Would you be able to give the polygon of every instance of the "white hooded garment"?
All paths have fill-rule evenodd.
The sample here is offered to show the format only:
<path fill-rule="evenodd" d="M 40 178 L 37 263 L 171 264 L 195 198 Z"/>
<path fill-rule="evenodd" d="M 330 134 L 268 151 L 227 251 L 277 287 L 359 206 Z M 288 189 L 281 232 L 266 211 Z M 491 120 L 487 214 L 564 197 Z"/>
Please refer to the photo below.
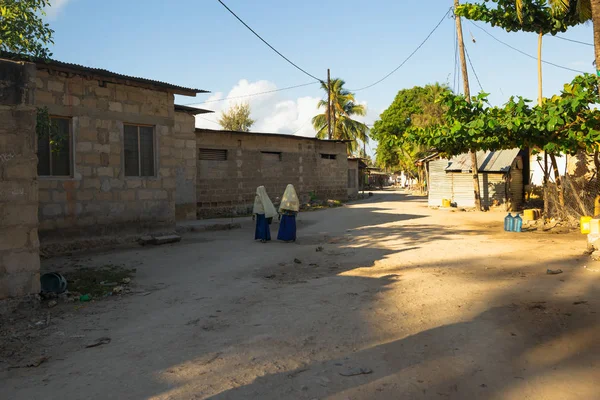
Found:
<path fill-rule="evenodd" d="M 277 212 L 273 204 L 267 194 L 266 190 L 264 186 L 257 187 L 256 195 L 254 203 L 253 212 L 255 214 L 265 214 L 265 218 L 272 218 L 276 216 Z"/>
<path fill-rule="evenodd" d="M 282 198 L 281 203 L 279 209 L 280 214 L 285 210 L 295 212 L 299 212 L 299 206 L 300 206 L 298 197 L 294 187 L 292 184 L 288 184 Z"/>

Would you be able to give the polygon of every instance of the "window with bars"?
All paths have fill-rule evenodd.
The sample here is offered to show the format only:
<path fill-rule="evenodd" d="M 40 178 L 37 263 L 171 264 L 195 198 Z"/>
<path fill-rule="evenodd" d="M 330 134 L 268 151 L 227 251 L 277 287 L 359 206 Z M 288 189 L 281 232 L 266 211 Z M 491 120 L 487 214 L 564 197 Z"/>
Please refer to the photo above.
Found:
<path fill-rule="evenodd" d="M 228 153 L 226 149 L 217 149 L 199 148 L 198 154 L 199 156 L 199 160 L 218 161 L 227 161 L 227 157 Z"/>
<path fill-rule="evenodd" d="M 71 176 L 72 154 L 71 137 L 72 139 L 72 122 L 71 118 L 63 117 L 50 117 L 50 134 L 38 137 L 37 153 L 38 157 L 38 176 Z"/>
<path fill-rule="evenodd" d="M 124 158 L 125 176 L 134 177 L 150 177 L 155 175 L 155 153 L 154 128 L 151 126 L 124 124 Z"/>

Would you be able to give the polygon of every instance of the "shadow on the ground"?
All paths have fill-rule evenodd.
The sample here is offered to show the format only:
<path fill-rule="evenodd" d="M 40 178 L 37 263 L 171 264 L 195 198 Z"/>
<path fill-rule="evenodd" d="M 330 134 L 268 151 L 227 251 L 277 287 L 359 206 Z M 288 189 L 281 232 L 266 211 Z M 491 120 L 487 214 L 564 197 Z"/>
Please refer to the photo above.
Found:
<path fill-rule="evenodd" d="M 119 311 L 123 328 L 114 329 L 113 345 L 95 349 L 76 349 L 82 353 L 67 358 L 69 364 L 84 356 L 124 363 L 116 368 L 102 364 L 101 369 L 73 377 L 57 369 L 47 383 L 55 389 L 69 381 L 73 397 L 103 398 L 102 384 L 128 381 L 127 392 L 110 392 L 121 398 L 309 399 L 330 397 L 344 399 L 452 398 L 457 399 L 498 398 L 545 398 L 549 392 L 557 398 L 595 398 L 598 388 L 594 374 L 599 368 L 600 323 L 597 297 L 600 274 L 577 275 L 573 258 L 567 255 L 544 263 L 539 272 L 529 267 L 540 259 L 539 255 L 511 253 L 495 258 L 468 255 L 452 260 L 423 261 L 419 264 L 376 269 L 377 263 L 393 255 L 420 251 L 427 242 L 454 244 L 468 236 L 481 235 L 487 246 L 509 246 L 502 238 L 484 236 L 486 228 L 417 224 L 425 215 L 391 213 L 387 208 L 375 206 L 360 208 L 369 222 L 362 227 L 352 220 L 354 209 L 342 208 L 330 211 L 346 217 L 335 226 L 330 226 L 326 212 L 318 222 L 301 227 L 297 244 L 253 244 L 265 250 L 247 256 L 245 249 L 230 248 L 222 257 L 252 265 L 263 265 L 255 271 L 220 271 L 229 281 L 217 287 L 222 291 L 215 305 L 204 294 L 178 293 L 140 317 L 139 306 L 128 310 L 125 303 Z M 496 289 L 472 296 L 472 304 L 441 304 L 421 310 L 401 295 L 413 288 L 435 290 L 437 282 L 446 279 L 473 291 L 483 284 Z M 198 242 L 197 247 L 176 245 L 150 250 L 147 255 L 158 257 L 164 252 L 189 252 L 189 261 L 213 250 L 214 243 Z M 450 306 L 465 310 L 448 323 L 418 325 L 419 312 L 431 313 L 435 322 L 443 321 Z M 163 265 L 165 279 L 202 266 L 201 261 Z M 11 372 L 31 381 L 46 376 L 43 365 L 39 370 L 19 370 Z M 251 232 L 246 228 L 239 231 L 198 235 L 226 240 Z M 418 268 L 424 272 L 421 286 L 405 277 Z M 400 193 L 382 195 L 377 202 L 406 201 Z M 582 285 L 576 296 L 561 294 L 563 286 Z M 270 255 L 276 245 L 289 248 L 286 258 Z M 145 333 L 135 329 L 140 318 L 153 322 Z M 354 268 L 369 268 L 370 276 L 352 276 Z M 563 275 L 545 275 L 545 268 L 565 270 Z M 246 292 L 236 293 L 235 280 L 242 281 Z M 132 331 L 144 346 L 131 342 Z M 531 279 L 531 283 L 525 291 L 520 283 Z M 91 384 L 97 392 L 87 393 Z M 471 315 L 470 306 L 479 310 Z M 404 329 L 410 319 L 410 331 Z M 298 264 L 294 259 L 303 254 Z"/>
<path fill-rule="evenodd" d="M 562 278 L 541 276 L 549 279 L 544 287 L 534 294 L 522 294 L 516 285 L 490 297 L 486 301 L 490 306 L 470 320 L 440 326 L 382 344 L 355 351 L 348 349 L 336 357 L 316 361 L 276 373 L 259 376 L 249 384 L 223 391 L 211 399 L 233 399 L 330 398 L 373 398 L 375 392 L 377 398 L 416 398 L 445 398 L 462 399 L 520 397 L 546 397 L 550 394 L 557 398 L 592 398 L 597 395 L 598 385 L 592 378 L 600 366 L 600 342 L 596 339 L 600 331 L 600 316 L 596 313 L 598 276 L 583 276 L 590 279 L 587 289 L 576 298 L 557 296 L 552 291 L 578 277 Z M 390 285 L 400 284 L 398 280 L 404 270 L 399 267 L 398 274 L 374 279 L 370 286 L 379 286 L 380 298 L 360 298 L 361 302 L 378 303 Z M 522 279 L 498 271 L 481 268 L 465 279 L 485 281 L 505 279 Z M 369 323 L 363 312 L 351 312 L 353 302 L 346 307 L 345 320 L 357 319 Z M 355 277 L 341 277 L 350 288 L 356 284 L 351 281 L 366 279 Z M 457 270 L 465 260 L 458 260 L 446 267 Z M 572 259 L 556 260 L 555 265 L 571 265 Z M 534 382 L 538 385 L 532 389 L 529 385 Z M 371 308 L 365 303 L 362 310 Z M 210 372 L 218 373 L 218 367 Z M 303 349 L 293 349 L 301 353 Z"/>

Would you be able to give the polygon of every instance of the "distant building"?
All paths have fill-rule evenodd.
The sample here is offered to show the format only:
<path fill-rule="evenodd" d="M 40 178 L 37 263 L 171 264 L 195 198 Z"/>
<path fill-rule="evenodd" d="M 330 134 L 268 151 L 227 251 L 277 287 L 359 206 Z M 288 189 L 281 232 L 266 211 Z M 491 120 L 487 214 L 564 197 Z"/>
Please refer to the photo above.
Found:
<path fill-rule="evenodd" d="M 523 175 L 524 166 L 523 157 L 527 154 L 518 149 L 490 152 L 477 152 L 477 158 L 482 206 L 489 208 L 499 207 L 510 210 L 517 210 L 523 203 L 524 194 Z M 428 186 L 429 190 L 428 201 L 429 206 L 442 206 L 442 199 L 448 199 L 459 207 L 474 207 L 474 194 L 471 159 L 470 154 L 464 154 L 454 158 L 429 161 L 429 179 Z"/>

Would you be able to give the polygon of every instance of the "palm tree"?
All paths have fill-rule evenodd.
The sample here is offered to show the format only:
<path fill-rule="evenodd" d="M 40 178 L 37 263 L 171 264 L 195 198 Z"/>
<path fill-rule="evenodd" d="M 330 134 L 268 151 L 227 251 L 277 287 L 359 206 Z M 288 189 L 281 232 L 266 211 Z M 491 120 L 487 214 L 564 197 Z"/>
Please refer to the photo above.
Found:
<path fill-rule="evenodd" d="M 347 145 L 348 154 L 353 154 L 356 150 L 358 146 L 358 141 L 364 142 L 368 142 L 368 127 L 363 123 L 352 119 L 353 116 L 362 116 L 366 115 L 366 109 L 364 105 L 357 104 L 353 93 L 342 87 L 346 84 L 343 80 L 339 79 L 331 79 L 329 87 L 326 82 L 321 82 L 321 88 L 327 92 L 331 100 L 331 113 L 330 106 L 327 100 L 320 100 L 317 106 L 318 110 L 324 108 L 324 112 L 313 117 L 312 122 L 313 126 L 317 133 L 316 137 L 320 139 L 348 140 Z M 329 137 L 329 127 L 331 123 L 332 129 L 331 137 Z"/>
<path fill-rule="evenodd" d="M 552 11 L 555 16 L 567 15 L 573 12 L 580 22 L 585 22 L 592 19 L 593 27 L 595 54 L 595 60 L 596 68 L 600 68 L 600 0 L 546 0 Z M 515 0 L 516 7 L 519 18 L 521 19 L 523 15 L 524 0 Z M 541 34 L 540 36 L 540 47 L 541 45 Z M 538 49 L 538 53 L 542 52 Z"/>

